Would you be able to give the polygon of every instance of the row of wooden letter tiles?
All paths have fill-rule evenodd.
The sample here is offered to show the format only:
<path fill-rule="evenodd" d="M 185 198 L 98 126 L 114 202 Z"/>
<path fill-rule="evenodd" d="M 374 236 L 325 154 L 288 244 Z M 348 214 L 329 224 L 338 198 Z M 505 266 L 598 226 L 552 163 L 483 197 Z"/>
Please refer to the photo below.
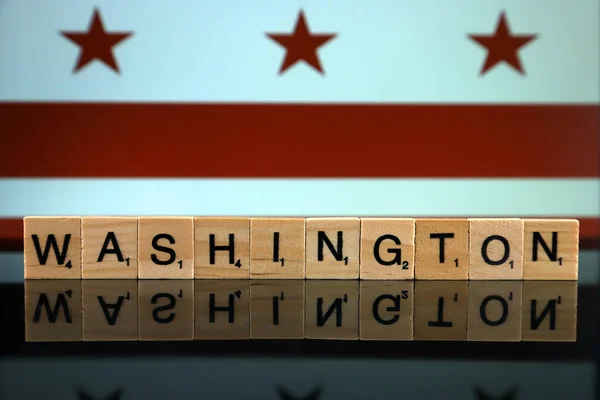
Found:
<path fill-rule="evenodd" d="M 578 276 L 578 249 L 579 221 L 563 219 L 424 219 L 402 218 L 264 218 L 235 217 L 24 217 L 25 279 L 354 279 L 379 280 L 576 280 Z"/>
<path fill-rule="evenodd" d="M 221 339 L 289 339 L 406 340 L 541 341 L 576 341 L 577 281 L 371 281 L 327 280 L 137 280 L 29 280 L 25 284 L 26 341 L 188 340 Z"/>

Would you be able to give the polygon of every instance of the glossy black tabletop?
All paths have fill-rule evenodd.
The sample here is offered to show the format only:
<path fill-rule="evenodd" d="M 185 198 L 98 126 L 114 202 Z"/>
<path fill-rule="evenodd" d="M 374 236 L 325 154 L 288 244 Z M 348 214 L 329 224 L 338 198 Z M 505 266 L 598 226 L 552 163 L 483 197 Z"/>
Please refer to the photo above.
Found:
<path fill-rule="evenodd" d="M 600 251 L 584 251 L 580 253 L 579 282 L 463 281 L 399 282 L 349 281 L 97 281 L 22 281 L 22 253 L 0 253 L 0 295 L 2 311 L 2 358 L 0 362 L 0 398 L 89 399 L 361 399 L 369 397 L 380 399 L 598 399 L 598 346 Z"/>

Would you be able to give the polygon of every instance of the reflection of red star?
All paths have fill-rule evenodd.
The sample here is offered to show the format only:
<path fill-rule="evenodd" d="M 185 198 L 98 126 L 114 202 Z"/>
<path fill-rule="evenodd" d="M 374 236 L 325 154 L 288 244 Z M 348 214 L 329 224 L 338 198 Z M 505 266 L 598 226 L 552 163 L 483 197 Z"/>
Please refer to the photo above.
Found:
<path fill-rule="evenodd" d="M 302 11 L 300 11 L 293 34 L 268 34 L 266 35 L 282 46 L 286 48 L 286 55 L 279 72 L 280 74 L 284 72 L 289 68 L 299 61 L 304 61 L 322 74 L 324 73 L 317 54 L 317 49 L 336 36 L 335 34 L 311 34 Z"/>
<path fill-rule="evenodd" d="M 104 28 L 99 11 L 95 10 L 87 32 L 61 32 L 62 35 L 76 44 L 81 48 L 78 60 L 73 72 L 77 72 L 91 62 L 96 59 L 104 63 L 118 73 L 119 68 L 113 54 L 112 47 L 130 36 L 132 32 L 121 32 L 107 33 Z"/>
<path fill-rule="evenodd" d="M 500 62 L 504 61 L 522 74 L 524 73 L 519 57 L 517 53 L 519 49 L 535 39 L 537 35 L 511 35 L 510 29 L 504 11 L 500 17 L 494 35 L 469 35 L 471 39 L 487 49 L 487 57 L 481 71 L 482 76 L 490 69 Z"/>

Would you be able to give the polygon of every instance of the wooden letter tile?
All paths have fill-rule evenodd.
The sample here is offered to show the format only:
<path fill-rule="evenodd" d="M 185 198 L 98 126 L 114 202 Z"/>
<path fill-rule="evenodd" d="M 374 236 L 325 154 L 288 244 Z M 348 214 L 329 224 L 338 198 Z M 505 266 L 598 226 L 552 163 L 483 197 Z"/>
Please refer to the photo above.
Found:
<path fill-rule="evenodd" d="M 117 341 L 138 340 L 139 336 L 138 329 L 138 283 L 134 280 L 86 280 L 82 282 L 83 306 L 83 341 Z"/>
<path fill-rule="evenodd" d="M 415 278 L 419 280 L 467 280 L 469 267 L 469 219 L 416 219 Z"/>
<path fill-rule="evenodd" d="M 306 305 L 305 310 L 306 318 L 305 329 L 306 339 L 334 339 L 357 340 L 359 336 L 358 326 L 359 322 L 358 307 L 359 281 L 332 281 L 306 281 Z"/>
<path fill-rule="evenodd" d="M 522 331 L 521 327 L 522 305 L 522 281 L 474 281 L 469 284 L 468 341 L 520 341 Z"/>
<path fill-rule="evenodd" d="M 470 257 L 469 280 L 521 280 L 523 276 L 523 243 L 524 225 L 522 219 L 470 219 Z"/>
<path fill-rule="evenodd" d="M 577 282 L 569 281 L 558 282 L 527 281 L 523 283 L 523 311 L 522 322 L 523 330 L 522 341 L 555 341 L 574 342 L 577 338 Z"/>
<path fill-rule="evenodd" d="M 81 221 L 82 241 L 82 279 L 137 279 L 138 275 L 138 217 L 83 217 Z"/>
<path fill-rule="evenodd" d="M 25 282 L 25 340 L 29 342 L 40 341 L 44 342 L 57 341 L 82 341 L 82 335 L 81 280 L 33 280 Z"/>
<path fill-rule="evenodd" d="M 524 221 L 524 233 L 523 279 L 528 280 L 578 280 L 579 220 L 548 220 L 530 219 Z"/>
<path fill-rule="evenodd" d="M 250 278 L 255 279 L 305 279 L 305 218 L 251 218 L 250 265 Z"/>
<path fill-rule="evenodd" d="M 463 341 L 467 339 L 468 281 L 415 281 L 414 340 L 454 340 Z"/>
<path fill-rule="evenodd" d="M 306 218 L 306 279 L 359 279 L 360 222 L 359 218 Z"/>
<path fill-rule="evenodd" d="M 413 340 L 413 301 L 414 297 L 413 288 L 413 282 L 401 282 L 361 281 L 360 286 L 360 340 Z"/>
<path fill-rule="evenodd" d="M 192 217 L 140 217 L 138 221 L 138 243 L 139 265 L 138 270 L 140 279 L 194 279 L 194 230 Z"/>
<path fill-rule="evenodd" d="M 193 340 L 194 332 L 194 301 L 193 280 L 138 280 L 139 336 L 139 340 L 165 340 L 169 341 L 180 340 Z"/>
<path fill-rule="evenodd" d="M 250 338 L 250 280 L 234 280 L 220 281 L 204 280 L 195 282 L 195 340 L 241 340 Z"/>
<path fill-rule="evenodd" d="M 251 281 L 251 317 L 250 326 L 252 339 L 301 339 L 305 338 L 304 331 L 305 280 L 282 280 L 274 281 Z"/>
<path fill-rule="evenodd" d="M 195 279 L 249 279 L 249 255 L 250 251 L 249 246 L 250 219 L 246 217 L 196 217 L 194 221 L 195 227 Z"/>
<path fill-rule="evenodd" d="M 403 218 L 361 218 L 360 271 L 360 278 L 364 280 L 405 280 L 414 278 L 415 223 L 415 219 Z"/>
<path fill-rule="evenodd" d="M 24 275 L 25 279 L 81 279 L 81 217 L 24 217 L 24 246 L 25 268 Z"/>

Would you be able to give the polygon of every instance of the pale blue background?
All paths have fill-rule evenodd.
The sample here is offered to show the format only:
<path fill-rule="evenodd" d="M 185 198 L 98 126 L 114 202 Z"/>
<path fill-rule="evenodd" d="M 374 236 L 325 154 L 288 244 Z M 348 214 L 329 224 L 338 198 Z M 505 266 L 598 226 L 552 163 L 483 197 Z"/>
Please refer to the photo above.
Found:
<path fill-rule="evenodd" d="M 596 0 L 514 0 L 492 1 L 468 0 L 305 0 L 301 1 L 259 0 L 129 0 L 125 1 L 67 0 L 2 0 L 0 11 L 0 100 L 210 101 L 235 102 L 403 102 L 598 103 L 600 99 L 600 3 Z M 134 36 L 115 47 L 115 54 L 122 71 L 120 76 L 97 61 L 75 75 L 71 74 L 79 52 L 79 47 L 59 35 L 59 31 L 86 31 L 95 6 L 98 6 L 107 31 L 134 31 Z M 305 10 L 309 28 L 316 33 L 335 33 L 339 36 L 318 50 L 326 73 L 325 78 L 301 62 L 282 76 L 277 75 L 285 53 L 283 48 L 266 37 L 266 33 L 291 33 L 301 7 Z M 523 77 L 506 65 L 500 65 L 482 78 L 479 73 L 487 51 L 467 38 L 467 34 L 492 34 L 502 10 L 506 12 L 513 34 L 539 34 L 538 39 L 521 49 L 519 53 L 527 74 Z"/>

